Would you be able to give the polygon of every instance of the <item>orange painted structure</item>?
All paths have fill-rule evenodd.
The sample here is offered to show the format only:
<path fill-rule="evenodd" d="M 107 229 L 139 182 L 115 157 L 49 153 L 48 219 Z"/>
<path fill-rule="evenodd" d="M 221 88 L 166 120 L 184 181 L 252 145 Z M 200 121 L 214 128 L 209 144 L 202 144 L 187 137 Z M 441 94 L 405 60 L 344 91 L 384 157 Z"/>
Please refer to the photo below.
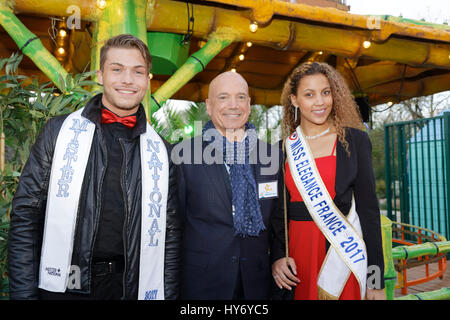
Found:
<path fill-rule="evenodd" d="M 436 255 L 423 255 L 416 258 L 408 260 L 408 256 L 404 259 L 398 259 L 395 268 L 398 273 L 398 286 L 395 288 L 400 288 L 403 295 L 408 294 L 408 287 L 418 285 L 432 280 L 438 278 L 442 279 L 447 267 L 446 253 L 439 253 Z M 407 246 L 419 245 L 425 243 L 429 243 L 433 244 L 439 242 L 443 242 L 447 240 L 444 237 L 430 230 L 407 224 L 393 222 L 392 232 L 393 232 L 392 243 Z M 425 265 L 425 273 L 423 277 L 412 279 L 408 279 L 408 269 L 419 266 L 421 265 Z M 430 274 L 429 264 L 438 262 L 438 267 L 436 271 Z M 397 257 L 393 256 L 394 260 Z"/>

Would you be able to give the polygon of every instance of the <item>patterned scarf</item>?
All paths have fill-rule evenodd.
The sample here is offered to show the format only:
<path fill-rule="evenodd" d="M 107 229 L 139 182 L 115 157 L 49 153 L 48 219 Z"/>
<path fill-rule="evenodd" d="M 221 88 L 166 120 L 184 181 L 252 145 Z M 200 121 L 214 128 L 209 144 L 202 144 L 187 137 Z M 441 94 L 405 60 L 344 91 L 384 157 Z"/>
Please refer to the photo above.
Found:
<path fill-rule="evenodd" d="M 202 131 L 203 137 L 205 141 L 209 141 L 205 136 L 205 131 L 214 130 L 213 135 L 209 132 L 207 136 L 212 138 L 210 143 L 216 151 L 222 153 L 224 163 L 229 167 L 229 171 L 232 191 L 233 219 L 234 223 L 235 235 L 248 236 L 258 236 L 261 231 L 265 229 L 259 205 L 257 188 L 255 179 L 253 175 L 249 161 L 249 155 L 256 145 L 257 141 L 257 136 L 255 127 L 247 122 L 245 127 L 246 131 L 246 136 L 244 140 L 240 142 L 230 142 L 217 131 L 212 121 L 208 121 L 205 125 Z M 223 139 L 214 139 L 214 137 L 220 137 Z"/>

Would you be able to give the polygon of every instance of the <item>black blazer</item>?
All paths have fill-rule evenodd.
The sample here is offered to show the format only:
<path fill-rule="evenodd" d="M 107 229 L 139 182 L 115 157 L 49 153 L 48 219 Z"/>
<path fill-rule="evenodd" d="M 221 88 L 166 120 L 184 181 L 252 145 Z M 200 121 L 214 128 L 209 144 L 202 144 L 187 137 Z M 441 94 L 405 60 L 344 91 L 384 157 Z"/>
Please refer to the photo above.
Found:
<path fill-rule="evenodd" d="M 350 157 L 338 139 L 336 150 L 336 173 L 335 188 L 336 194 L 333 200 L 336 205 L 344 215 L 348 214 L 351 207 L 352 193 L 354 193 L 356 208 L 360 221 L 368 256 L 368 266 L 377 265 L 380 269 L 382 277 L 384 273 L 384 263 L 381 232 L 380 212 L 375 190 L 375 182 L 371 157 L 372 147 L 367 132 L 352 128 L 346 128 L 346 140 L 349 145 Z M 275 237 L 272 248 L 274 261 L 284 256 L 284 216 L 283 195 L 284 177 L 281 173 L 278 185 L 280 197 L 277 206 L 277 210 L 271 221 Z M 303 201 L 291 203 L 287 192 L 288 219 L 300 221 L 313 221 Z M 383 278 L 381 284 L 384 289 Z M 327 249 L 329 244 L 327 241 Z"/>
<path fill-rule="evenodd" d="M 195 150 L 203 152 L 208 145 L 199 136 L 193 139 L 182 142 L 174 147 L 174 162 L 179 163 L 178 178 L 179 211 L 184 221 L 184 230 L 182 243 L 181 286 L 181 299 L 232 299 L 239 271 L 241 278 L 245 299 L 269 299 L 271 280 L 270 247 L 270 217 L 275 208 L 275 198 L 259 200 L 263 221 L 266 228 L 256 237 L 249 236 L 244 238 L 234 235 L 231 188 L 229 176 L 224 164 L 207 164 L 202 161 L 198 164 L 193 164 Z M 278 181 L 279 167 L 281 159 L 281 154 L 277 144 L 267 158 L 258 156 L 258 151 L 262 148 L 270 149 L 268 144 L 259 140 L 256 149 L 252 152 L 251 158 L 256 164 L 251 164 L 257 185 L 263 182 Z M 269 158 L 273 164 L 273 171 L 269 174 L 264 174 L 261 169 L 270 168 Z M 186 157 L 187 150 L 191 150 L 191 154 Z"/>

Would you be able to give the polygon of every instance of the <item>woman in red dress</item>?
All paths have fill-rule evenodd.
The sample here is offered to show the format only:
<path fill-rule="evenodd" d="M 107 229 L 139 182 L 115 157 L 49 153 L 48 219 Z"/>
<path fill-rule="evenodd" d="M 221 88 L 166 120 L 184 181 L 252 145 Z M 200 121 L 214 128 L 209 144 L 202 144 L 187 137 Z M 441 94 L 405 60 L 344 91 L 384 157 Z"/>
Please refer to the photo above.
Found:
<path fill-rule="evenodd" d="M 367 252 L 368 266 L 377 265 L 381 277 L 378 288 L 367 288 L 366 299 L 384 299 L 384 267 L 381 236 L 380 217 L 371 161 L 371 145 L 353 97 L 342 76 L 328 64 L 314 62 L 303 64 L 295 69 L 285 84 L 282 96 L 284 108 L 283 128 L 285 137 L 289 136 L 300 125 L 316 163 L 317 169 L 336 207 L 346 216 L 350 212 L 353 194 Z M 287 198 L 289 258 L 283 258 L 284 246 L 284 210 L 282 205 L 272 220 L 272 225 L 275 235 L 273 254 L 277 258 L 272 267 L 272 273 L 278 288 L 295 289 L 295 299 L 304 300 L 315 300 L 319 298 L 317 280 L 328 249 L 330 245 L 321 231 L 312 219 L 293 180 L 288 163 L 285 161 L 285 173 L 280 185 L 287 187 Z M 359 285 L 355 276 L 351 273 L 339 297 L 342 300 L 361 300 Z"/>

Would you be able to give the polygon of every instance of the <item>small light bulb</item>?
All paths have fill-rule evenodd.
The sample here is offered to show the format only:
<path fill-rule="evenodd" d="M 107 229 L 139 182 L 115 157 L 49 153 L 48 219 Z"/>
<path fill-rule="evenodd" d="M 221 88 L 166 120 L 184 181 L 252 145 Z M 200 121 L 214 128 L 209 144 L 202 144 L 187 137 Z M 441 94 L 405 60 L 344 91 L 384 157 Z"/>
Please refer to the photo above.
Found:
<path fill-rule="evenodd" d="M 232 68 L 231 71 L 232 72 L 236 73 L 236 69 L 234 68 Z"/>
<path fill-rule="evenodd" d="M 390 101 L 386 104 L 390 107 L 394 104 L 392 103 L 394 102 Z"/>
<path fill-rule="evenodd" d="M 104 9 L 106 7 L 107 3 L 107 1 L 105 0 L 97 0 L 97 5 L 100 9 Z"/>
<path fill-rule="evenodd" d="M 58 54 L 63 55 L 65 54 L 65 49 L 62 47 L 61 47 L 57 49 Z"/>
<path fill-rule="evenodd" d="M 363 42 L 363 46 L 366 50 L 367 49 L 371 46 L 371 42 L 369 41 L 365 41 Z"/>
<path fill-rule="evenodd" d="M 255 32 L 257 31 L 258 27 L 257 23 L 256 22 L 252 22 L 254 23 L 251 23 L 249 27 L 250 31 L 254 33 Z"/>
<path fill-rule="evenodd" d="M 239 60 L 242 61 L 245 59 L 245 55 L 244 54 L 240 54 L 242 55 L 239 55 Z"/>
<path fill-rule="evenodd" d="M 321 55 L 323 54 L 323 51 L 319 51 L 318 54 Z"/>
<path fill-rule="evenodd" d="M 247 47 L 251 47 L 252 46 L 252 42 L 247 42 L 246 46 L 247 44 Z M 450 56 L 449 57 L 450 59 Z"/>
<path fill-rule="evenodd" d="M 63 29 L 60 29 L 59 34 L 60 37 L 63 38 L 67 36 L 67 31 Z"/>

